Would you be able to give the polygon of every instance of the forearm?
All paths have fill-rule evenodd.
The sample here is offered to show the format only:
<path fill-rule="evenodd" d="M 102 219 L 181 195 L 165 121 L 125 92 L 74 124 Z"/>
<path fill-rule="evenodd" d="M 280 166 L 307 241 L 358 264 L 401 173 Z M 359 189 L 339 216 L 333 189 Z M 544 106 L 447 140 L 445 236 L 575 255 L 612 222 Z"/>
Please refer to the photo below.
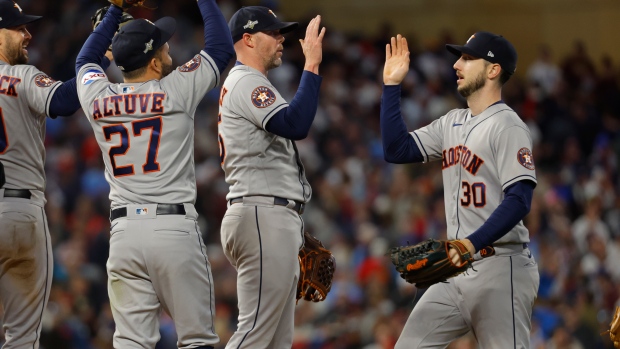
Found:
<path fill-rule="evenodd" d="M 400 98 L 401 90 L 400 85 L 384 86 L 381 102 L 380 117 L 380 126 L 385 160 L 392 163 L 400 163 L 423 162 L 423 157 L 415 141 L 408 131 L 401 114 L 400 107 Z"/>
<path fill-rule="evenodd" d="M 308 71 L 303 71 L 299 87 L 295 96 L 288 106 L 277 113 L 267 122 L 266 129 L 267 131 L 282 137 L 294 140 L 300 140 L 306 138 L 311 126 L 317 111 L 320 86 L 322 81 L 321 77 Z"/>
<path fill-rule="evenodd" d="M 76 60 L 76 75 L 82 66 L 88 63 L 94 63 L 102 66 L 103 58 L 111 42 L 113 37 L 118 29 L 122 13 L 122 9 L 114 5 L 111 5 L 100 25 L 90 34 L 79 53 Z"/>
<path fill-rule="evenodd" d="M 71 116 L 80 108 L 80 104 L 76 87 L 76 79 L 75 77 L 65 82 L 55 90 L 50 103 L 49 114 L 50 117 L 55 118 L 59 116 Z"/>
<path fill-rule="evenodd" d="M 205 42 L 204 51 L 213 59 L 219 70 L 220 74 L 224 71 L 234 54 L 234 49 L 231 35 L 227 24 L 222 14 L 214 0 L 199 0 L 198 5 L 204 21 L 204 38 Z"/>
<path fill-rule="evenodd" d="M 534 184 L 529 181 L 519 181 L 505 190 L 506 195 L 504 199 L 487 220 L 479 229 L 467 237 L 472 243 L 477 251 L 486 246 L 490 246 L 505 235 L 525 217 L 529 212 L 533 194 Z"/>

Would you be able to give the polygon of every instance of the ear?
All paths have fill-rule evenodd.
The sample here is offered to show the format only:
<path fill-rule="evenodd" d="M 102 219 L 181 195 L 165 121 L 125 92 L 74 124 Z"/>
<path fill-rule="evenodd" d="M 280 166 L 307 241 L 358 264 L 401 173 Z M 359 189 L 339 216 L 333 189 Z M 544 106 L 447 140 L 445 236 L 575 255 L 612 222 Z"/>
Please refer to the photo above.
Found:
<path fill-rule="evenodd" d="M 255 40 L 254 35 L 246 33 L 244 33 L 243 36 L 240 41 L 242 41 L 245 47 L 246 46 L 252 48 L 256 47 L 255 46 Z"/>
<path fill-rule="evenodd" d="M 160 61 L 155 57 L 153 57 L 149 62 L 149 69 L 150 69 L 159 74 L 161 74 L 162 70 L 162 65 Z"/>
<path fill-rule="evenodd" d="M 493 63 L 487 67 L 487 74 L 489 79 L 493 79 L 500 76 L 501 71 L 501 67 L 499 64 Z"/>

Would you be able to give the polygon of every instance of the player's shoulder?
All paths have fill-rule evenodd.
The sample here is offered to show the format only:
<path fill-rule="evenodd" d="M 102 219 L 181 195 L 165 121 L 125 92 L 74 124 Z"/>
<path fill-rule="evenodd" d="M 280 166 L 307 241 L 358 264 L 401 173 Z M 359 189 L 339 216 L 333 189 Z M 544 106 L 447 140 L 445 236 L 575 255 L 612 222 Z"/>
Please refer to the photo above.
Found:
<path fill-rule="evenodd" d="M 505 128 L 516 126 L 527 128 L 526 124 L 523 121 L 516 112 L 511 107 L 504 103 L 499 103 L 494 105 L 489 108 L 489 112 L 495 117 L 495 123 L 502 126 Z"/>
<path fill-rule="evenodd" d="M 224 86 L 226 86 L 229 90 L 233 87 L 235 87 L 238 83 L 242 82 L 245 84 L 266 84 L 271 85 L 269 81 L 265 76 L 255 69 L 245 65 L 237 65 L 230 70 L 230 71 L 224 82 Z"/>
<path fill-rule="evenodd" d="M 456 108 L 458 109 L 452 109 L 439 119 L 445 122 L 451 122 L 456 123 L 461 122 L 461 123 L 465 121 L 469 112 L 469 109 Z"/>

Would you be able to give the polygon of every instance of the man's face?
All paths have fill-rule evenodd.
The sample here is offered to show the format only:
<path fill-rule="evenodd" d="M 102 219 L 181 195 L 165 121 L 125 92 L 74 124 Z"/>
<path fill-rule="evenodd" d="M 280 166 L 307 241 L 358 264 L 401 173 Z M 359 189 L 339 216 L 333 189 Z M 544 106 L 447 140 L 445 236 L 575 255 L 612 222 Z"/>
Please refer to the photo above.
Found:
<path fill-rule="evenodd" d="M 457 90 L 463 97 L 467 98 L 485 86 L 487 79 L 487 67 L 489 64 L 485 60 L 463 53 L 460 59 L 455 63 L 453 67 L 456 71 L 456 74 L 458 78 L 457 83 Z"/>
<path fill-rule="evenodd" d="M 282 55 L 284 38 L 278 29 L 273 31 L 265 31 L 254 34 L 257 41 L 257 47 L 262 58 L 266 70 L 270 70 L 279 67 L 282 63 Z"/>
<path fill-rule="evenodd" d="M 32 37 L 30 33 L 27 30 L 25 25 L 4 29 L 0 29 L 0 53 L 7 59 L 7 63 L 12 65 L 28 63 L 28 52 L 26 49 Z"/>

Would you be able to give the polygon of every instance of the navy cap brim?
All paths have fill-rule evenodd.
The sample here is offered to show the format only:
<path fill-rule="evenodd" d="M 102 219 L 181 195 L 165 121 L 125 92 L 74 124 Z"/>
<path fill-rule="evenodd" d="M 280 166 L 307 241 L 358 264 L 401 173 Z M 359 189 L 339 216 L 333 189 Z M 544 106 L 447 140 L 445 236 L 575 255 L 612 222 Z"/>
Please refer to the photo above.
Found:
<path fill-rule="evenodd" d="M 19 26 L 31 23 L 41 19 L 42 17 L 43 16 L 24 15 L 20 16 L 17 20 L 7 23 L 3 26 L 0 27 L 2 28 L 10 28 Z"/>
<path fill-rule="evenodd" d="M 154 24 L 161 32 L 160 47 L 170 40 L 176 30 L 176 20 L 171 17 L 164 17 L 154 22 Z"/>
<path fill-rule="evenodd" d="M 472 56 L 478 58 L 482 58 L 484 55 L 468 47 L 459 45 L 447 44 L 446 45 L 446 49 L 451 53 L 459 57 L 464 53 Z"/>
<path fill-rule="evenodd" d="M 283 34 L 291 32 L 298 28 L 299 24 L 296 22 L 279 22 L 267 27 L 260 30 L 260 31 L 279 30 L 281 35 L 282 34 Z"/>

